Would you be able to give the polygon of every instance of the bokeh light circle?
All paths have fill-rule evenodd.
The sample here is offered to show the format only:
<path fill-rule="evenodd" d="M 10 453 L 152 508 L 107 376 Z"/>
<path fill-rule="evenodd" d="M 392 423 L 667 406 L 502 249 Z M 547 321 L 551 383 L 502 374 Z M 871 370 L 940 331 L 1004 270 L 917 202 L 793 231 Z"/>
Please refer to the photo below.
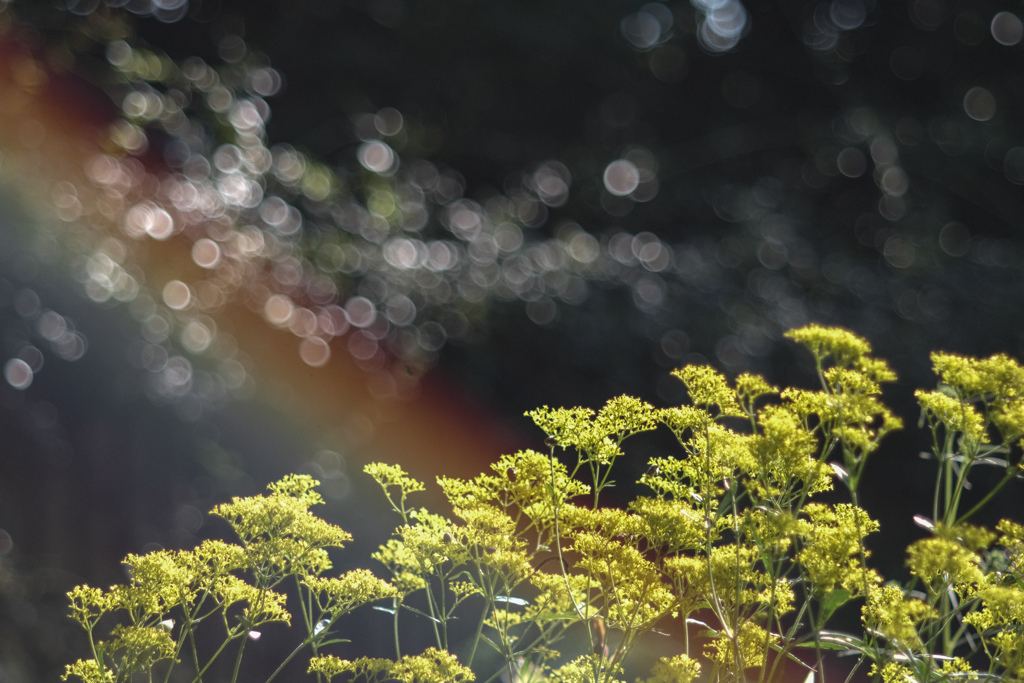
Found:
<path fill-rule="evenodd" d="M 990 30 L 994 40 L 1000 44 L 1006 46 L 1018 45 L 1024 37 L 1024 22 L 1016 15 L 1007 11 L 1001 11 L 994 16 L 990 25 Z"/>
<path fill-rule="evenodd" d="M 619 159 L 610 163 L 605 169 L 603 176 L 604 185 L 608 192 L 616 196 L 627 196 L 638 188 L 640 181 L 640 173 L 636 165 L 627 159 Z"/>
<path fill-rule="evenodd" d="M 270 323 L 278 326 L 282 326 L 286 325 L 294 310 L 294 305 L 291 299 L 285 295 L 281 294 L 276 294 L 269 297 L 265 303 L 264 308 L 264 316 Z"/>
<path fill-rule="evenodd" d="M 996 100 L 992 93 L 987 89 L 980 87 L 973 87 L 965 95 L 963 102 L 964 111 L 973 119 L 982 122 L 990 120 L 994 117 L 996 110 Z"/>
<path fill-rule="evenodd" d="M 317 337 L 309 337 L 302 340 L 299 349 L 299 353 L 302 360 L 308 365 L 312 367 L 321 367 L 329 361 L 330 357 L 330 346 L 323 340 Z"/>
<path fill-rule="evenodd" d="M 196 241 L 192 249 L 192 257 L 194 262 L 201 267 L 209 269 L 215 267 L 219 262 L 221 253 L 219 245 L 211 239 L 203 238 Z"/>
<path fill-rule="evenodd" d="M 844 176 L 851 178 L 861 177 L 867 169 L 867 161 L 865 155 L 858 149 L 854 147 L 848 147 L 839 152 L 836 161 L 838 169 Z"/>
<path fill-rule="evenodd" d="M 365 297 L 357 296 L 348 300 L 345 305 L 345 311 L 350 323 L 355 327 L 364 328 L 369 327 L 376 319 L 376 309 L 373 303 Z"/>
<path fill-rule="evenodd" d="M 175 310 L 182 310 L 187 308 L 192 301 L 193 297 L 191 289 L 184 283 L 178 280 L 170 280 L 164 287 L 162 293 L 162 298 L 167 306 Z"/>
<path fill-rule="evenodd" d="M 1024 185 L 1024 147 L 1018 146 L 1007 151 L 1004 160 L 1004 173 L 1008 181 L 1017 185 Z"/>
<path fill-rule="evenodd" d="M 366 169 L 379 174 L 386 174 L 394 170 L 397 165 L 397 157 L 392 149 L 385 143 L 375 140 L 361 144 L 357 152 L 357 156 L 360 163 Z"/>
<path fill-rule="evenodd" d="M 14 358 L 7 361 L 4 367 L 4 376 L 7 382 L 14 388 L 20 390 L 25 390 L 32 384 L 34 377 L 34 372 L 27 362 L 19 358 Z"/>

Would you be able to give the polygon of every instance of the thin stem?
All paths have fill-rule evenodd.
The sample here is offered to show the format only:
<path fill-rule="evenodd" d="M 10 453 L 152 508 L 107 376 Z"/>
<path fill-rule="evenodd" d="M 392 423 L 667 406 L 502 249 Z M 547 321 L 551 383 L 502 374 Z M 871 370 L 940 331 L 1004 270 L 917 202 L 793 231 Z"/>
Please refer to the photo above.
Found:
<path fill-rule="evenodd" d="M 551 479 L 552 500 L 554 519 L 554 542 L 558 557 L 560 570 L 566 587 L 568 597 L 572 604 L 574 609 L 579 617 L 584 620 L 588 618 L 576 602 L 568 576 L 565 570 L 565 564 L 562 552 L 559 519 L 559 514 L 561 507 L 561 503 L 558 499 L 558 493 L 556 487 L 556 478 L 554 464 L 555 460 L 554 455 L 554 448 L 552 445 L 549 460 Z"/>
<path fill-rule="evenodd" d="M 189 627 L 188 633 L 188 637 L 194 665 L 196 671 L 199 672 L 200 668 L 194 630 Z M 201 681 L 201 675 L 196 678 Z"/>
<path fill-rule="evenodd" d="M 971 454 L 961 466 L 954 491 L 952 504 L 945 512 L 943 521 L 948 525 L 952 525 L 953 521 L 956 517 L 962 495 L 968 472 L 970 471 L 972 463 L 977 454 L 976 452 Z"/>
<path fill-rule="evenodd" d="M 439 607 L 438 612 L 441 623 L 441 629 L 443 637 L 444 649 L 448 650 L 448 638 L 447 625 L 449 616 L 447 606 L 445 586 L 447 582 L 447 575 L 443 570 L 438 571 L 440 586 Z"/>
<path fill-rule="evenodd" d="M 270 683 L 285 667 L 294 657 L 312 641 L 312 635 L 301 642 L 281 663 L 270 676 L 266 679 L 265 683 Z"/>
<path fill-rule="evenodd" d="M 737 546 L 736 551 L 735 574 L 736 578 L 735 585 L 735 596 L 734 621 L 736 628 L 734 635 L 734 647 L 737 666 L 737 671 L 742 671 L 744 667 L 738 642 L 739 636 L 740 614 L 740 598 L 742 586 L 740 551 L 739 516 L 737 502 L 737 496 L 731 487 L 739 485 L 733 479 L 727 489 L 731 494 L 732 503 L 733 533 Z"/>
<path fill-rule="evenodd" d="M 482 632 L 488 611 L 488 605 L 486 600 L 477 623 L 473 638 L 471 640 L 470 650 L 467 656 L 467 662 L 465 666 L 472 667 L 478 645 L 481 638 Z"/>
<path fill-rule="evenodd" d="M 959 524 L 966 521 L 988 504 L 995 495 L 1010 481 L 1016 477 L 1017 473 L 1008 465 L 1005 474 L 998 484 L 994 487 L 975 505 L 967 512 L 955 520 L 955 524 Z"/>
<path fill-rule="evenodd" d="M 201 681 L 202 677 L 213 663 L 230 643 L 237 639 L 239 635 L 229 635 L 217 650 L 211 657 L 203 668 L 198 671 L 192 682 L 193 683 L 197 683 Z"/>
<path fill-rule="evenodd" d="M 804 614 L 807 610 L 810 602 L 808 597 L 803 602 L 786 636 L 786 641 L 791 641 L 795 635 L 796 631 L 799 626 Z M 773 680 L 778 666 L 783 663 L 784 657 L 780 655 L 773 662 L 768 678 L 769 682 Z M 817 641 L 817 633 L 815 636 Z"/>
<path fill-rule="evenodd" d="M 932 520 L 939 520 L 939 497 L 943 476 L 945 454 L 950 451 L 950 446 L 951 436 L 947 433 L 942 445 L 939 445 L 938 432 L 938 426 L 934 421 L 931 425 L 933 448 L 933 452 L 939 465 L 936 475 L 935 489 L 933 496 L 933 509 Z"/>
<path fill-rule="evenodd" d="M 393 598 L 393 629 L 396 654 L 396 659 L 400 660 L 401 658 L 399 627 L 399 611 L 401 607 L 401 599 L 396 597 L 397 598 Z"/>
<path fill-rule="evenodd" d="M 246 637 L 243 637 L 239 647 L 231 679 L 231 683 L 235 683 L 237 680 L 244 649 L 248 639 L 248 634 L 250 631 L 245 632 Z"/>
<path fill-rule="evenodd" d="M 429 581 L 426 587 L 426 592 L 431 618 L 431 623 L 435 634 L 435 638 L 438 648 L 443 649 L 447 649 L 447 644 L 442 642 L 442 635 L 438 628 L 437 609 L 433 597 Z"/>

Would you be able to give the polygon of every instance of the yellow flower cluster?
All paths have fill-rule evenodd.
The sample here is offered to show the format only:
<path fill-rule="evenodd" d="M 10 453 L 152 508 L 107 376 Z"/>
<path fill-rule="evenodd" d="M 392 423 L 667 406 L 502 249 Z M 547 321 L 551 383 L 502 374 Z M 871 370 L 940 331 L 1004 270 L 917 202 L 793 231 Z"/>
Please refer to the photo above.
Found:
<path fill-rule="evenodd" d="M 857 651 L 884 683 L 960 682 L 982 677 L 970 667 L 988 656 L 988 676 L 1024 681 L 1024 525 L 1004 519 L 993 532 L 967 521 L 1020 476 L 1024 428 L 1024 368 L 1004 355 L 979 360 L 936 352 L 932 358 L 940 386 L 916 393 L 932 435 L 937 469 L 932 517 L 915 517 L 930 533 L 907 548 L 908 588 L 886 582 L 869 565 L 868 537 L 880 527 L 857 502 L 866 460 L 901 422 L 882 402 L 881 384 L 896 379 L 886 361 L 872 357 L 869 343 L 845 329 L 810 325 L 786 334 L 811 352 L 820 387 L 777 389 L 757 375 L 742 374 L 732 382 L 713 368 L 689 366 L 672 373 L 688 388 L 688 404 L 659 409 L 631 396 L 614 397 L 599 410 L 543 407 L 527 414 L 547 436 L 548 453 L 526 450 L 500 457 L 487 472 L 471 479 L 437 478 L 454 514 L 447 516 L 411 506 L 408 497 L 426 487 L 397 466 L 374 463 L 366 467 L 401 520 L 395 532 L 373 555 L 392 576 L 388 582 L 361 568 L 330 578 L 328 549 L 343 547 L 352 537 L 308 510 L 322 501 L 310 476 L 292 475 L 270 486 L 267 495 L 235 499 L 214 509 L 236 532 L 238 544 L 207 540 L 194 550 L 128 556 L 129 583 L 105 591 L 80 585 L 69 593 L 71 617 L 88 632 L 94 656 L 69 665 L 65 675 L 93 683 L 120 681 L 164 666 L 167 680 L 202 622 L 215 615 L 239 654 L 261 624 L 292 621 L 282 581 L 294 579 L 305 637 L 292 656 L 307 646 L 314 652 L 308 670 L 322 678 L 371 683 L 468 683 L 485 666 L 483 680 L 525 683 L 622 683 L 624 664 L 647 633 L 667 629 L 682 637 L 687 652 L 658 660 L 644 683 L 693 683 L 704 673 L 713 683 L 773 682 L 800 647 L 828 648 Z M 379 600 L 389 600 L 394 621 L 395 660 L 321 655 L 343 615 Z M 676 442 L 648 461 L 638 482 L 651 490 L 616 508 L 600 505 L 629 437 L 665 426 Z M 437 645 L 418 655 L 401 656 L 399 618 L 409 612 L 425 619 Z M 1000 466 L 1004 477 L 965 512 L 961 507 L 973 466 Z M 841 634 L 825 628 L 835 611 L 851 601 L 861 601 L 862 635 Z M 818 502 L 837 479 L 845 486 L 850 502 Z M 197 683 L 224 648 L 204 663 L 193 646 L 191 657 Z M 92 638 L 106 614 L 120 617 L 105 641 Z M 466 622 L 476 631 L 458 658 L 451 652 Z M 692 653 L 689 639 L 698 626 L 702 649 Z M 492 657 L 476 657 L 481 642 Z"/>
<path fill-rule="evenodd" d="M 863 540 L 868 534 L 879 530 L 879 524 L 870 518 L 864 510 L 850 504 L 839 504 L 832 507 L 812 502 L 802 509 L 808 518 L 797 521 L 796 529 L 801 538 L 802 548 L 796 553 L 796 559 L 805 569 L 816 594 L 823 596 L 831 592 L 838 586 L 848 591 L 852 596 L 862 594 L 881 580 L 875 571 L 863 566 L 862 561 L 871 554 L 863 545 Z"/>
<path fill-rule="evenodd" d="M 618 457 L 622 455 L 621 444 L 626 438 L 641 432 L 652 430 L 657 426 L 656 412 L 651 405 L 630 396 L 621 396 L 611 400 L 597 413 L 587 408 L 551 409 L 546 406 L 526 413 L 559 447 L 566 449 L 576 449 L 580 463 L 591 463 L 598 466 L 608 466 Z"/>
<path fill-rule="evenodd" d="M 318 576 L 331 567 L 326 550 L 344 545 L 352 536 L 309 512 L 309 506 L 323 502 L 314 489 L 318 482 L 305 475 L 291 475 L 269 486 L 267 495 L 235 499 L 212 510 L 229 522 L 239 538 L 239 545 L 209 539 L 191 551 L 157 551 L 142 555 L 128 555 L 124 562 L 130 577 L 128 584 L 112 586 L 108 591 L 81 585 L 69 592 L 70 616 L 88 632 L 93 656 L 68 666 L 63 679 L 78 677 L 89 683 L 132 680 L 133 674 L 151 672 L 158 662 L 167 662 L 166 677 L 182 659 L 184 645 L 191 645 L 191 661 L 197 681 L 231 642 L 239 642 L 239 656 L 246 640 L 260 637 L 259 627 L 270 622 L 292 622 L 285 594 L 273 589 L 287 577 L 293 577 L 306 592 L 301 603 L 307 631 L 306 645 L 324 642 L 337 618 L 365 603 L 397 595 L 397 589 L 362 569 L 332 579 Z M 203 663 L 195 646 L 195 630 L 215 616 L 223 628 L 224 644 Z M 107 614 L 120 618 L 104 641 L 92 635 Z M 173 637 L 177 625 L 179 638 Z"/>
<path fill-rule="evenodd" d="M 321 519 L 307 509 L 312 505 L 324 502 L 312 488 L 318 483 L 307 475 L 290 475 L 285 479 L 269 486 L 271 495 L 232 499 L 231 503 L 216 506 L 212 512 L 228 521 L 245 548 L 248 564 L 261 567 L 278 579 L 288 575 L 308 573 L 318 574 L 331 568 L 326 548 L 341 547 L 352 539 L 351 535 L 340 528 Z"/>
<path fill-rule="evenodd" d="M 1024 435 L 1024 368 L 1016 361 L 1001 353 L 986 359 L 970 358 L 936 351 L 931 356 L 934 371 L 940 378 L 940 389 L 932 391 L 917 390 L 916 395 L 933 429 L 943 427 L 951 437 L 958 434 L 964 439 L 967 453 L 976 457 L 982 444 L 991 442 L 990 426 L 997 429 L 1004 444 L 1012 443 Z"/>
<path fill-rule="evenodd" d="M 656 662 L 648 678 L 639 680 L 638 683 L 689 683 L 698 678 L 700 671 L 700 663 L 684 654 L 668 658 L 663 658 Z"/>
<path fill-rule="evenodd" d="M 867 601 L 863 609 L 862 620 L 869 633 L 877 633 L 898 649 L 906 651 L 919 649 L 922 644 L 917 628 L 923 621 L 937 617 L 935 609 L 921 600 L 908 598 L 899 587 L 891 585 L 869 588 Z"/>
<path fill-rule="evenodd" d="M 330 681 L 335 675 L 348 674 L 353 677 L 348 680 L 370 683 L 389 681 L 398 681 L 402 683 L 468 683 L 476 678 L 470 669 L 460 664 L 455 656 L 446 651 L 433 648 L 429 648 L 420 655 L 406 656 L 398 661 L 374 658 L 362 658 L 352 661 L 344 660 L 331 655 L 312 658 L 308 672 L 318 674 Z"/>
<path fill-rule="evenodd" d="M 907 549 L 908 558 L 907 563 L 913 574 L 921 579 L 930 593 L 935 594 L 945 590 L 951 584 L 960 594 L 972 595 L 985 583 L 985 576 L 981 567 L 983 560 L 979 552 L 985 550 L 995 540 L 996 534 L 965 523 L 949 528 L 940 523 L 936 529 L 934 536 L 914 542 Z"/>

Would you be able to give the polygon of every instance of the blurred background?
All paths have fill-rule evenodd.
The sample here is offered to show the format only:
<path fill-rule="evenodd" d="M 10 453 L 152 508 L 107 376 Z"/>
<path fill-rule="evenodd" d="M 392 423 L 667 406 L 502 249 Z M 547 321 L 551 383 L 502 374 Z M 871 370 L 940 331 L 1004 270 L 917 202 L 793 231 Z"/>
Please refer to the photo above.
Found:
<path fill-rule="evenodd" d="M 368 460 L 394 461 L 428 482 L 437 474 L 473 476 L 501 453 L 540 445 L 541 436 L 521 414 L 540 405 L 594 407 L 624 392 L 664 406 L 685 400 L 685 391 L 667 372 L 686 363 L 710 363 L 728 374 L 755 371 L 777 384 L 814 385 L 807 359 L 780 335 L 807 322 L 842 325 L 867 338 L 901 375 L 885 395 L 908 425 L 873 458 L 863 499 L 886 530 L 873 551 L 883 574 L 901 576 L 903 546 L 917 534 L 906 501 L 930 501 L 931 471 L 911 392 L 934 384 L 928 351 L 1022 355 L 1024 170 L 1024 26 L 1019 2 L 988 0 L 671 0 L 645 3 L 615 0 L 0 0 L 0 573 L 0 681 L 54 680 L 67 662 L 84 654 L 85 640 L 64 618 L 66 589 L 83 582 L 104 586 L 124 579 L 119 560 L 128 552 L 185 547 L 224 530 L 205 510 L 233 495 L 251 495 L 289 471 L 310 472 L 324 482 L 325 515 L 357 536 L 337 566 L 363 566 L 392 523 L 360 469 Z M 618 478 L 632 481 L 672 445 L 639 439 Z M 992 516 L 1019 514 L 1019 486 L 997 504 Z M 389 627 L 382 613 L 364 631 Z"/>

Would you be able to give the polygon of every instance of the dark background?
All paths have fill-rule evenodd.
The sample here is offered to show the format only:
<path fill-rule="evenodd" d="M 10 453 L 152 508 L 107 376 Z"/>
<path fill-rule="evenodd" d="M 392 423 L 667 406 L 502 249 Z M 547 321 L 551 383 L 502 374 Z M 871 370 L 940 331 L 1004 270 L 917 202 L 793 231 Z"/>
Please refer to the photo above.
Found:
<path fill-rule="evenodd" d="M 1022 354 L 1022 217 L 1024 80 L 1021 41 L 1006 46 L 994 40 L 990 24 L 998 12 L 1021 13 L 1020 3 L 970 0 L 786 2 L 744 1 L 747 28 L 732 50 L 711 53 L 697 38 L 704 15 L 696 5 L 677 0 L 657 4 L 672 16 L 657 46 L 639 50 L 624 36 L 623 21 L 649 5 L 597 0 L 357 1 L 321 0 L 191 2 L 182 16 L 143 2 L 68 2 L 14 2 L 11 9 L 44 45 L 64 45 L 77 55 L 75 74 L 119 104 L 105 72 L 102 47 L 75 39 L 91 12 L 111 12 L 128 22 L 139 41 L 180 61 L 195 54 L 216 65 L 237 35 L 284 75 L 283 91 L 270 99 L 269 143 L 288 143 L 342 172 L 354 165 L 359 115 L 389 107 L 400 110 L 411 133 L 402 160 L 425 159 L 462 175 L 466 196 L 482 199 L 506 191 L 547 159 L 562 162 L 573 175 L 568 201 L 526 232 L 528 241 L 552 237 L 570 220 L 608 245 L 614 234 L 651 232 L 673 248 L 677 267 L 659 277 L 665 293 L 661 306 L 638 306 L 634 276 L 596 277 L 580 304 L 558 303 L 555 318 L 537 325 L 523 301 L 491 298 L 472 335 L 444 347 L 433 369 L 530 442 L 534 435 L 521 413 L 538 405 L 599 405 L 614 394 L 629 393 L 662 405 L 685 398 L 667 372 L 683 362 L 709 362 L 731 374 L 755 370 L 776 384 L 813 384 L 806 356 L 781 337 L 782 331 L 811 321 L 846 326 L 869 339 L 900 375 L 885 397 L 906 422 L 869 464 L 863 504 L 881 519 L 886 533 L 874 553 L 885 575 L 901 575 L 903 547 L 916 535 L 905 502 L 930 500 L 931 474 L 911 392 L 934 384 L 927 355 L 933 348 L 975 355 Z M 17 542 L 3 559 L 0 680 L 45 680 L 83 644 L 61 619 L 63 591 L 78 580 L 104 585 L 117 580 L 117 559 L 157 536 L 173 546 L 184 517 L 232 494 L 257 492 L 266 481 L 309 461 L 313 439 L 259 400 L 230 406 L 198 423 L 181 423 L 173 408 L 146 401 L 120 349 L 139 334 L 120 312 L 89 305 L 70 280 L 35 263 L 21 231 L 32 221 L 6 201 L 0 257 L 0 317 L 7 351 L 31 333 L 16 309 L 17 293 L 30 284 L 48 306 L 73 317 L 91 341 L 87 355 L 75 364 L 51 359 L 28 393 L 0 385 L 0 433 L 3 439 L 0 524 Z M 600 179 L 605 166 L 631 145 L 643 146 L 657 159 L 658 193 L 649 201 L 609 198 Z M 639 442 L 620 479 L 635 478 L 666 445 L 655 439 Z M 330 513 L 347 528 L 365 516 L 365 501 L 354 494 L 332 502 Z M 984 121 L 970 117 L 963 101 L 976 86 L 992 94 L 996 111 Z M 998 501 L 991 517 L 1019 514 L 1019 486 Z M 887 194 L 883 173 L 894 166 L 906 177 L 906 191 Z M 844 149 L 862 164 L 863 172 L 844 175 L 837 160 Z"/>

